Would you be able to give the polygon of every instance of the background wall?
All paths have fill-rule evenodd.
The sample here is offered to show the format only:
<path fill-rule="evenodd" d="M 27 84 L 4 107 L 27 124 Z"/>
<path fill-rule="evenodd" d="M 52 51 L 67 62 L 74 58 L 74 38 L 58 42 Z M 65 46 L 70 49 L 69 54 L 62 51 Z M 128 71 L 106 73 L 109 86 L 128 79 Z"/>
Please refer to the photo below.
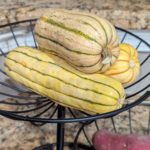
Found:
<path fill-rule="evenodd" d="M 81 9 L 84 11 L 88 11 L 92 13 L 96 14 L 100 16 L 105 17 L 109 20 L 114 24 L 121 27 L 133 29 L 150 29 L 150 1 L 148 0 L 0 0 L 0 24 L 4 24 L 6 23 L 24 19 L 35 18 L 39 17 L 45 8 L 53 7 L 62 8 L 73 9 L 77 9 L 77 10 Z"/>

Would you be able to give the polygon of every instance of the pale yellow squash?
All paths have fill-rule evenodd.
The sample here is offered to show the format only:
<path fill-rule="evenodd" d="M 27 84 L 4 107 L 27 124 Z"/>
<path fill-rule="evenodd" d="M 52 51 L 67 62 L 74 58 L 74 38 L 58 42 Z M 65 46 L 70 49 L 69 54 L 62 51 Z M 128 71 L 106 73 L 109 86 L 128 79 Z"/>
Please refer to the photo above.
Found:
<path fill-rule="evenodd" d="M 79 70 L 85 73 L 89 73 L 104 72 L 115 62 L 119 55 L 119 42 L 117 34 L 114 26 L 110 22 L 103 18 L 97 16 L 90 13 L 78 12 L 69 10 L 61 9 L 48 9 L 40 18 L 37 22 L 35 28 L 35 34 L 36 40 L 40 49 L 47 53 L 55 52 L 59 56 L 63 58 L 68 63 L 78 70 Z"/>

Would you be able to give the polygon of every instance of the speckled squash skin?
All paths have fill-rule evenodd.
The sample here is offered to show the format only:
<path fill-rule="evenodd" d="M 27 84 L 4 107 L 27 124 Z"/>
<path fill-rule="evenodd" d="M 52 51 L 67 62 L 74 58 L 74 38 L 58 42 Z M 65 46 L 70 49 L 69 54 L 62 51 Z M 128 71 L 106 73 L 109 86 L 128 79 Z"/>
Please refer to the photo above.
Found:
<path fill-rule="evenodd" d="M 62 59 L 57 56 L 53 55 L 49 56 L 43 52 L 27 47 L 20 47 L 11 51 L 7 56 L 5 60 L 5 72 L 13 79 L 26 86 L 37 93 L 44 96 L 49 97 L 53 101 L 59 104 L 64 106 L 73 108 L 87 112 L 92 114 L 109 112 L 119 108 L 122 106 L 125 96 L 124 89 L 121 83 L 115 80 L 104 75 L 98 74 L 86 74 L 76 70 L 67 63 Z"/>
<path fill-rule="evenodd" d="M 69 10 L 61 9 L 50 9 L 45 12 L 37 22 L 35 28 L 35 35 L 39 48 L 47 53 L 51 53 L 52 52 L 63 58 L 68 63 L 78 70 L 79 70 L 85 73 L 89 73 L 104 72 L 115 62 L 119 55 L 119 42 L 117 34 L 115 29 L 113 25 L 108 21 L 93 14 L 73 11 Z"/>
<path fill-rule="evenodd" d="M 126 86 L 134 82 L 138 76 L 140 72 L 140 63 L 139 63 L 137 50 L 132 46 L 129 44 L 123 43 L 119 45 L 120 49 L 120 54 L 118 59 L 114 65 L 109 69 L 105 72 L 104 73 L 104 74 L 109 76 L 113 78 L 118 80 L 119 81 L 125 86 Z"/>

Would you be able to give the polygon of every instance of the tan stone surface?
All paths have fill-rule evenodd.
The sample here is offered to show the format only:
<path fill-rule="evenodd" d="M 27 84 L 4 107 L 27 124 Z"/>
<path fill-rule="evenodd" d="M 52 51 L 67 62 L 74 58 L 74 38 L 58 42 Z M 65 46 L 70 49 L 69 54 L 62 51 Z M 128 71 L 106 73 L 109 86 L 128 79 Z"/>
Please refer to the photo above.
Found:
<path fill-rule="evenodd" d="M 56 141 L 56 124 L 47 124 L 43 126 L 39 127 L 37 127 L 28 122 L 16 121 L 12 120 L 2 117 L 0 117 L 0 150 L 28 150 L 32 149 L 37 146 L 48 143 L 55 143 Z M 133 133 L 142 135 L 146 135 L 147 134 L 148 122 L 149 112 L 149 108 L 145 106 L 138 106 L 131 110 L 131 121 Z M 128 111 L 114 117 L 115 126 L 117 130 L 118 133 L 122 134 L 126 134 L 130 133 L 129 122 L 129 115 Z M 70 142 L 68 141 L 73 141 L 77 133 L 77 132 L 81 126 L 81 124 L 75 123 L 73 124 L 66 124 L 65 127 L 65 141 Z M 100 130 L 108 130 L 114 133 L 114 129 L 112 124 L 112 120 L 109 118 L 110 119 L 105 119 L 97 120 L 97 124 Z M 84 128 L 86 133 L 90 140 L 92 140 L 92 139 L 93 134 L 97 131 L 97 129 L 94 121 L 93 123 L 89 125 Z M 84 134 L 82 132 L 79 138 L 79 141 L 83 143 L 87 144 L 87 141 Z M 7 107 L 4 109 L 15 110 L 14 107 Z M 16 108 L 16 110 L 23 110 L 23 108 Z M 67 115 L 66 118 L 70 116 L 67 111 Z M 76 111 L 76 116 L 78 116 L 78 114 Z M 36 113 L 38 112 L 34 112 L 34 114 Z"/>
<path fill-rule="evenodd" d="M 0 25 L 15 21 L 33 18 L 37 18 L 44 12 L 45 8 L 57 7 L 77 10 L 81 10 L 93 13 L 106 18 L 116 25 L 122 27 L 126 28 L 139 29 L 150 29 L 150 0 L 128 0 L 124 1 L 116 0 L 58 0 L 0 0 Z M 56 140 L 55 136 L 56 132 L 56 124 L 48 124 L 41 127 L 36 127 L 27 122 L 14 121 L 0 116 L 0 150 L 30 150 L 37 146 L 50 142 L 55 142 Z M 148 122 L 148 118 L 149 108 L 145 107 L 137 107 L 132 110 L 131 115 L 132 119 L 133 133 L 146 134 Z M 115 117 L 114 121 L 118 132 L 121 133 L 129 133 L 129 120 L 128 111 Z M 73 141 L 73 140 L 80 125 L 78 124 L 71 124 L 66 126 L 66 133 L 65 140 L 68 141 Z M 100 129 L 105 129 L 114 132 L 112 124 L 111 119 L 105 119 L 99 120 L 97 122 Z M 97 129 L 94 123 L 85 128 L 87 134 L 92 140 L 92 136 L 96 131 Z M 0 105 L 0 109 L 15 110 L 17 109 L 15 107 L 5 106 Z M 85 137 L 82 133 L 79 139 L 80 142 L 87 143 Z"/>
<path fill-rule="evenodd" d="M 125 1 L 115 0 L 66 0 L 0 0 L 0 25 L 3 24 L 20 20 L 28 19 L 33 18 L 37 18 L 43 13 L 46 8 L 65 8 L 70 9 L 81 10 L 93 13 L 106 18 L 114 24 L 120 27 L 128 28 L 133 29 L 150 29 L 150 1 L 148 0 L 127 0 Z"/>

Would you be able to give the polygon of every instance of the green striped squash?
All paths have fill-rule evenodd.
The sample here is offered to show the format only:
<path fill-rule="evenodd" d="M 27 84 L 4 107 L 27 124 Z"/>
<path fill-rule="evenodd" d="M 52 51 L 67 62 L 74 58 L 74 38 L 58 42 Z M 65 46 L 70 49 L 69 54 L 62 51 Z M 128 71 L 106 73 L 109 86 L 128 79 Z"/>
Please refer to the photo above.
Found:
<path fill-rule="evenodd" d="M 95 113 L 103 113 L 111 111 L 121 107 L 123 103 L 125 94 L 124 89 L 121 84 L 121 83 L 113 79 L 103 75 L 99 74 L 86 74 L 76 70 L 67 63 L 62 59 L 52 54 L 49 56 L 43 52 L 27 47 L 19 47 L 10 52 L 7 56 L 5 62 L 5 72 L 13 79 L 17 81 L 31 89 L 37 93 L 50 98 L 53 101 L 61 105 L 81 110 L 86 112 Z"/>
<path fill-rule="evenodd" d="M 61 9 L 48 9 L 40 18 L 37 22 L 35 28 L 35 35 L 39 48 L 40 49 L 48 53 L 54 52 L 65 60 L 75 68 L 83 72 L 87 73 L 104 72 L 115 62 L 119 55 L 119 43 L 118 37 L 116 31 L 114 27 L 111 23 L 106 20 L 95 15 L 89 13 L 77 12 L 69 10 Z"/>

